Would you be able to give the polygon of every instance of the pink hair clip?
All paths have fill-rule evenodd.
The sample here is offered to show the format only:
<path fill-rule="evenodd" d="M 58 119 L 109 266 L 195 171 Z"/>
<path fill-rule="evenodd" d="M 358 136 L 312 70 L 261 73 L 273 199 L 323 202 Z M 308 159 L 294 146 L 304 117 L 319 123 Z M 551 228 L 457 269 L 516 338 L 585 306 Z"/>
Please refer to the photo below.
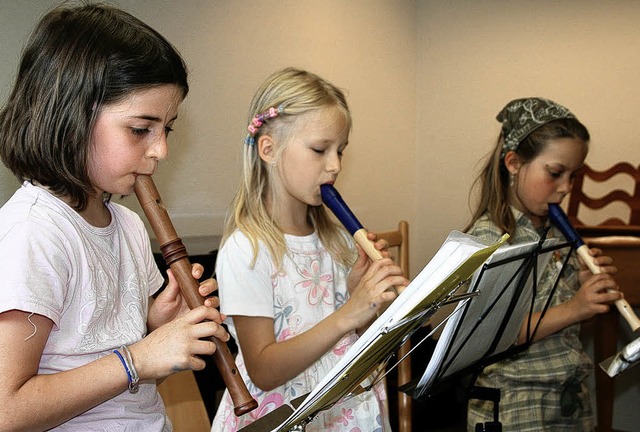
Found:
<path fill-rule="evenodd" d="M 283 113 L 284 111 L 283 105 L 279 105 L 277 109 L 271 106 L 267 111 L 255 115 L 246 129 L 250 132 L 248 133 L 245 139 L 245 144 L 252 146 L 255 144 L 255 136 L 258 132 L 261 126 L 263 125 L 265 120 L 269 119 L 274 118 Z"/>

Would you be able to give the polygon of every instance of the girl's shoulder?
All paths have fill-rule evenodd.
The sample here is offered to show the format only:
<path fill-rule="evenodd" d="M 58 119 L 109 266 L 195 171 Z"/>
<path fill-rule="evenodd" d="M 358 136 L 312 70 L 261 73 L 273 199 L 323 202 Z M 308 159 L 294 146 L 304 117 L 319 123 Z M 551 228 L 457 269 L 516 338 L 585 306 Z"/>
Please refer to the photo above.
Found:
<path fill-rule="evenodd" d="M 217 253 L 217 260 L 231 259 L 246 262 L 254 262 L 254 244 L 256 245 L 257 251 L 255 255 L 256 259 L 263 256 L 267 251 L 262 242 L 256 239 L 254 243 L 250 237 L 239 229 L 235 229 L 226 239 L 224 239 Z"/>
<path fill-rule="evenodd" d="M 486 212 L 476 220 L 467 232 L 468 234 L 485 239 L 486 240 L 495 241 L 499 239 L 503 234 L 501 230 L 491 218 L 489 213 Z"/>
<path fill-rule="evenodd" d="M 217 253 L 216 260 L 216 272 L 219 273 L 226 269 L 231 269 L 238 272 L 248 270 L 256 270 L 263 271 L 269 274 L 272 272 L 272 260 L 266 247 L 261 241 L 256 240 L 257 249 L 257 253 L 254 253 L 254 247 L 250 237 L 238 229 L 237 229 L 224 239 Z"/>
<path fill-rule="evenodd" d="M 42 259 L 52 262 L 70 262 L 72 252 L 78 247 L 78 236 L 74 235 L 72 210 L 67 211 L 65 204 L 42 189 L 31 186 L 20 188 L 0 210 L 0 253 L 11 258 L 12 261 L 21 261 L 26 265 L 34 265 Z M 3 264 L 8 265 L 10 260 L 5 260 Z"/>
<path fill-rule="evenodd" d="M 25 232 L 57 232 L 78 215 L 68 205 L 44 189 L 25 182 L 0 209 L 0 238 L 3 232 L 21 227 Z"/>
<path fill-rule="evenodd" d="M 219 252 L 226 251 L 240 250 L 244 250 L 251 247 L 252 243 L 249 237 L 239 229 L 236 229 L 225 239 L 223 241 Z"/>

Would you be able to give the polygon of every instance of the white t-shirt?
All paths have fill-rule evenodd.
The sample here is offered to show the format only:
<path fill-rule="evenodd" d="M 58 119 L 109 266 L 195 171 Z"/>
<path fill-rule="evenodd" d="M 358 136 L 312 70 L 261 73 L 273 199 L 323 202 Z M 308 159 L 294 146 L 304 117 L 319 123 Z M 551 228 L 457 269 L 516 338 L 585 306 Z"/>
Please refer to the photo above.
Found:
<path fill-rule="evenodd" d="M 138 215 L 123 206 L 113 203 L 106 204 L 112 216 L 111 225 L 99 229 L 87 223 L 76 211 L 44 189 L 26 182 L 0 210 L 0 272 L 3 280 L 0 286 L 0 313 L 14 309 L 46 316 L 54 322 L 39 365 L 39 374 L 49 374 L 72 369 L 113 353 L 113 349 L 139 341 L 145 335 L 149 298 L 163 285 L 163 279 L 154 261 L 147 232 Z M 113 431 L 151 431 L 172 430 L 155 384 L 141 383 L 139 392 L 133 395 L 126 391 L 60 426 L 54 430 Z"/>

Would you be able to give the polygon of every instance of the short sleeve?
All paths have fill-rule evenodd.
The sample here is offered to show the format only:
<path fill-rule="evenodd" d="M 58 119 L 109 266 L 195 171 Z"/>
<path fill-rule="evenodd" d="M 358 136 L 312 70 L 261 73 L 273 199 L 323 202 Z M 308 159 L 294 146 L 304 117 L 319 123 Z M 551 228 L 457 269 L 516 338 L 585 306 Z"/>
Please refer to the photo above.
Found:
<path fill-rule="evenodd" d="M 49 318 L 58 326 L 63 309 L 71 276 L 68 270 L 69 262 L 74 259 L 65 252 L 64 241 L 53 227 L 29 222 L 14 225 L 2 238 L 0 242 L 0 252 L 4 258 L 0 262 L 0 272 L 4 280 L 0 294 L 0 312 L 15 309 L 37 313 Z"/>
<path fill-rule="evenodd" d="M 272 280 L 272 265 L 268 254 L 261 248 L 254 266 L 252 266 L 253 252 L 249 239 L 239 231 L 237 231 L 227 239 L 218 253 L 216 260 L 216 274 L 222 313 L 229 316 L 239 315 L 246 316 L 274 317 L 274 306 Z"/>

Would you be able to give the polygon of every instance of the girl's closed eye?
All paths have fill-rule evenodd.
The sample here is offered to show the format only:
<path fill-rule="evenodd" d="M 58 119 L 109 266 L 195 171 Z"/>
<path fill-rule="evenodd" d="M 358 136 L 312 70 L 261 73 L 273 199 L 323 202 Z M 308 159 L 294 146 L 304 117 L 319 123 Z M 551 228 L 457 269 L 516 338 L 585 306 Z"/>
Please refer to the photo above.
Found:
<path fill-rule="evenodd" d="M 567 170 L 562 167 L 555 167 L 547 165 L 546 167 L 547 171 L 552 178 L 556 179 L 562 177 L 563 175 L 566 171 Z"/>
<path fill-rule="evenodd" d="M 324 154 L 327 150 L 328 149 L 322 148 L 311 148 L 313 152 L 317 153 L 318 154 Z M 341 147 L 337 149 L 337 152 L 338 156 L 342 157 L 345 147 Z"/>
<path fill-rule="evenodd" d="M 142 128 L 132 127 L 131 130 L 133 135 L 141 136 L 146 134 L 150 132 L 150 129 L 148 128 Z"/>
<path fill-rule="evenodd" d="M 138 136 L 143 136 L 149 134 L 153 132 L 153 129 L 148 127 L 140 128 L 142 127 L 132 127 L 131 130 L 132 134 Z M 170 126 L 165 126 L 163 130 L 165 136 L 169 136 L 170 133 L 174 131 L 174 129 Z"/>

